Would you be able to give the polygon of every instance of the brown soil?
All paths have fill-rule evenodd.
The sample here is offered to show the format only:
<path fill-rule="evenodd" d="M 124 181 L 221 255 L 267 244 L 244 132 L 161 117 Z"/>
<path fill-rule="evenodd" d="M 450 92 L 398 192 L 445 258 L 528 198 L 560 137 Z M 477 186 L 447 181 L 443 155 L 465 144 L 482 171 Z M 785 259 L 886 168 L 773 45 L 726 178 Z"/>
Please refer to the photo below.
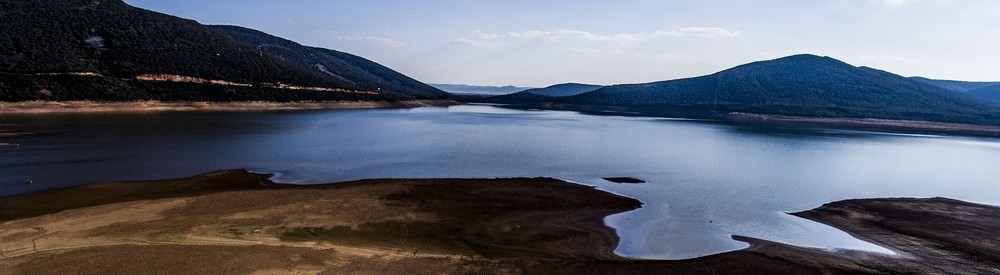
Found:
<path fill-rule="evenodd" d="M 842 229 L 860 238 L 892 248 L 906 257 L 889 261 L 880 259 L 859 261 L 859 263 L 874 269 L 897 273 L 902 271 L 929 274 L 1000 274 L 1000 235 L 1000 208 L 943 198 L 918 199 L 910 198 L 849 200 L 826 204 L 819 208 L 792 214 L 825 223 Z"/>
<path fill-rule="evenodd" d="M 238 171 L 224 171 L 184 179 L 90 185 L 0 199 L 0 274 L 135 274 L 210 274 L 285 273 L 316 274 L 372 273 L 389 274 L 403 273 L 600 274 L 616 273 L 719 274 L 805 274 L 951 271 L 912 264 L 914 260 L 863 253 L 833 253 L 741 237 L 733 238 L 752 244 L 749 249 L 682 261 L 645 261 L 625 259 L 610 253 L 619 242 L 613 229 L 602 224 L 605 216 L 641 207 L 639 201 L 554 179 L 472 179 L 370 180 L 324 185 L 303 186 L 275 184 L 264 175 Z M 924 236 L 905 230 L 903 239 L 913 242 L 927 241 Z M 940 210 L 962 213 L 982 214 L 976 207 Z M 971 251 L 957 250 L 961 257 L 974 257 Z M 987 260 L 976 260 L 985 267 L 993 264 Z M 982 234 L 978 231 L 958 231 L 964 234 Z M 888 215 L 892 219 L 904 219 L 908 216 Z M 911 227 L 928 226 L 917 221 Z M 955 224 L 974 228 L 977 224 Z M 992 249 L 980 253 L 996 255 Z M 889 245 L 894 243 L 867 238 Z"/>

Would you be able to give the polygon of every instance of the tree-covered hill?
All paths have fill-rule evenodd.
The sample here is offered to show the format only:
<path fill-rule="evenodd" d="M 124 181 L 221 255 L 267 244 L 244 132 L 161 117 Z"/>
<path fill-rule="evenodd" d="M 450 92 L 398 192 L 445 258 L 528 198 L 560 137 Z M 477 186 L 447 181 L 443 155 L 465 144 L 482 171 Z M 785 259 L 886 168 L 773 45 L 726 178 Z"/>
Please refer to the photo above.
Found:
<path fill-rule="evenodd" d="M 494 96 L 485 99 L 482 101 L 497 103 L 521 104 L 526 103 L 549 101 L 553 101 L 557 97 L 562 97 L 576 95 L 596 90 L 603 86 L 596 85 L 573 83 L 563 83 L 541 88 L 533 88 L 510 94 Z"/>
<path fill-rule="evenodd" d="M 113 77 L 132 78 L 139 74 L 168 73 L 211 79 L 223 79 L 236 82 L 284 82 L 302 85 L 322 85 L 330 83 L 318 76 L 304 73 L 296 68 L 267 56 L 261 56 L 254 50 L 244 46 L 225 34 L 205 27 L 197 22 L 132 7 L 118 0 L 71 0 L 49 1 L 6 0 L 0 2 L 1 19 L 0 30 L 0 72 L 24 73 L 94 72 Z"/>
<path fill-rule="evenodd" d="M 554 97 L 553 97 L 532 93 L 522 92 L 524 91 L 516 93 L 489 97 L 482 100 L 484 102 L 494 103 L 513 104 L 519 104 L 545 102 L 553 101 L 558 100 Z"/>
<path fill-rule="evenodd" d="M 563 83 L 541 88 L 532 89 L 521 91 L 524 93 L 528 93 L 547 96 L 556 97 L 576 95 L 596 90 L 603 86 L 597 85 L 574 83 Z"/>
<path fill-rule="evenodd" d="M 989 100 L 995 102 L 1000 103 L 1000 84 L 995 84 L 997 85 L 993 85 L 971 90 L 967 91 L 966 93 L 972 96 L 983 99 Z"/>
<path fill-rule="evenodd" d="M 560 98 L 553 101 L 564 103 L 612 106 L 657 106 L 661 109 L 676 108 L 716 113 L 745 112 L 802 116 L 903 119 L 1000 125 L 1000 106 L 939 87 L 867 67 L 856 67 L 832 58 L 812 55 L 796 55 L 778 59 L 747 64 L 706 76 L 685 79 L 639 84 L 613 85 L 575 96 Z"/>
<path fill-rule="evenodd" d="M 1000 82 L 977 82 L 965 81 L 945 80 L 931 79 L 920 77 L 911 77 L 911 79 L 934 85 L 957 92 L 969 95 L 977 98 L 1000 103 Z"/>
<path fill-rule="evenodd" d="M 3 0 L 0 4 L 0 101 L 36 100 L 134 100 L 147 99 L 170 100 L 275 100 L 280 101 L 303 100 L 396 100 L 409 98 L 396 93 L 345 92 L 349 90 L 364 90 L 367 86 L 351 85 L 362 80 L 337 81 L 325 75 L 306 70 L 244 44 L 225 33 L 189 20 L 132 7 L 119 0 Z M 391 82 L 409 83 L 414 80 L 389 78 Z M 360 57 L 353 57 L 354 64 L 365 63 Z M 148 81 L 167 78 L 175 81 Z M 145 74 L 147 80 L 138 80 Z"/>
<path fill-rule="evenodd" d="M 343 86 L 351 87 L 362 90 L 383 91 L 402 97 L 421 98 L 447 98 L 451 95 L 438 89 L 418 81 L 372 61 L 350 54 L 334 50 L 304 46 L 292 41 L 270 35 L 256 30 L 235 26 L 209 26 L 212 28 L 228 34 L 245 45 L 258 50 L 262 54 L 275 57 L 299 68 L 322 76 Z"/>
<path fill-rule="evenodd" d="M 965 81 L 949 80 L 933 79 L 922 77 L 910 77 L 910 79 L 926 83 L 944 88 L 952 91 L 964 93 L 968 91 L 986 87 L 1000 84 L 1000 82 L 983 82 Z"/>

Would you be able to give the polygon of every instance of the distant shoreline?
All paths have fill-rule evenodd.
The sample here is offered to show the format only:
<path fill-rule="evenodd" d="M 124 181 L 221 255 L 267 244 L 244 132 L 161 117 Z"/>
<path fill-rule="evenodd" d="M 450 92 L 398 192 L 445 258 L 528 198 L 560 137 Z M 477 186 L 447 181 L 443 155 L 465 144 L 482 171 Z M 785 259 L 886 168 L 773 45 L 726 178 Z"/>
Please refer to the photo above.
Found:
<path fill-rule="evenodd" d="M 387 108 L 407 108 L 437 106 L 448 106 L 462 104 L 458 101 L 446 100 L 413 100 L 396 102 L 378 101 L 311 101 L 289 102 L 244 101 L 236 102 L 205 102 L 145 101 L 113 102 L 87 101 L 36 101 L 14 102 L 0 102 L 0 114 L 29 114 L 62 113 L 109 112 L 138 112 L 161 111 L 254 111 L 287 110 L 336 109 L 364 109 Z"/>
<path fill-rule="evenodd" d="M 681 118 L 698 119 L 709 121 L 740 123 L 757 123 L 769 125 L 800 127 L 826 127 L 836 129 L 872 131 L 880 131 L 893 133 L 939 135 L 975 136 L 980 137 L 1000 137 L 1000 126 L 913 120 L 841 117 L 811 117 L 741 112 L 721 113 L 714 113 L 698 109 L 680 108 L 664 108 L 653 106 L 608 106 L 542 103 L 543 104 L 502 104 L 498 107 L 517 109 L 532 109 L 573 111 L 593 115 L 604 115 L 646 117 Z"/>
<path fill-rule="evenodd" d="M 460 105 L 467 103 L 454 100 L 411 100 L 394 102 L 382 101 L 308 101 L 286 102 L 246 101 L 227 102 L 183 101 L 139 101 L 117 102 L 87 101 L 44 101 L 0 102 L 0 114 L 90 113 L 107 112 L 197 111 L 264 111 L 287 110 L 350 109 L 405 108 Z M 645 109 L 633 110 L 629 108 L 593 109 L 597 106 L 555 105 L 532 106 L 528 105 L 508 105 L 503 107 L 521 108 L 530 107 L 551 110 L 564 110 L 575 111 L 593 115 L 617 115 L 659 117 L 683 117 L 716 120 L 725 122 L 758 123 L 804 127 L 827 127 L 839 129 L 882 131 L 895 133 L 995 137 L 1000 137 L 1000 126 L 993 126 L 969 124 L 925 121 L 866 118 L 830 117 L 809 117 L 737 112 L 726 114 L 717 114 L 713 116 L 683 111 L 679 112 L 647 113 Z"/>
<path fill-rule="evenodd" d="M 1000 137 L 1000 126 L 992 126 L 969 124 L 909 120 L 901 120 L 866 118 L 843 118 L 809 117 L 763 114 L 748 113 L 731 113 L 726 116 L 726 121 L 751 122 L 800 126 L 828 127 L 842 129 L 872 130 L 902 133 L 921 134 L 936 134 L 989 137 Z"/>

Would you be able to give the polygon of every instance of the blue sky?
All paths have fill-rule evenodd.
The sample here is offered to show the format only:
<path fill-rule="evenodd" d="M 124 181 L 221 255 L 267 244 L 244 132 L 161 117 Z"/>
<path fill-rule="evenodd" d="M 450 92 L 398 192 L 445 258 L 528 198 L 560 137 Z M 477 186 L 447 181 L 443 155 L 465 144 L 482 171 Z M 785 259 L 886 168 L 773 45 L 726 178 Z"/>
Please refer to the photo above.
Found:
<path fill-rule="evenodd" d="M 396 1 L 378 0 L 352 1 L 332 0 L 124 0 L 134 6 L 191 19 L 207 24 L 231 24 L 253 28 L 309 45 L 340 50 L 366 57 L 424 82 L 493 85 L 541 86 L 564 82 L 607 84 L 646 82 L 704 75 L 748 62 L 801 53 L 827 55 L 855 65 L 875 67 L 904 75 L 963 80 L 1000 80 L 1000 0 L 870 0 L 750 1 L 692 0 L 688 1 L 638 0 L 631 1 L 565 0 L 538 1 L 518 0 L 491 1 L 473 0 Z"/>

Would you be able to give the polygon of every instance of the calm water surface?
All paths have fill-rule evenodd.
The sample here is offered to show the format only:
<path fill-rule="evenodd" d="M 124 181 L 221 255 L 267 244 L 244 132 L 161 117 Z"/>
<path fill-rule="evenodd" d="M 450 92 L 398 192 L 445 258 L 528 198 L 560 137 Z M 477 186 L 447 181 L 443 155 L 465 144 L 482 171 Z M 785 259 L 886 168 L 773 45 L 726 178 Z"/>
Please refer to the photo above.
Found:
<path fill-rule="evenodd" d="M 1000 141 L 992 139 L 901 135 L 816 129 L 785 129 L 654 118 L 597 116 L 555 111 L 519 111 L 487 106 L 463 106 L 398 110 L 335 110 L 280 112 L 167 112 L 120 114 L 0 115 L 0 128 L 13 128 L 37 133 L 7 140 L 21 145 L 0 147 L 0 196 L 95 182 L 183 177 L 216 170 L 244 168 L 278 173 L 276 180 L 300 183 L 324 183 L 368 178 L 433 177 L 557 177 L 639 199 L 645 203 L 642 209 L 609 217 L 606 222 L 617 229 L 622 241 L 616 253 L 637 258 L 682 259 L 743 248 L 746 244 L 731 240 L 730 235 L 741 235 L 811 247 L 886 251 L 832 228 L 783 213 L 811 209 L 828 202 L 851 198 L 913 196 L 940 196 L 1000 205 Z M 614 184 L 600 178 L 629 175 L 649 181 L 644 184 Z"/>

